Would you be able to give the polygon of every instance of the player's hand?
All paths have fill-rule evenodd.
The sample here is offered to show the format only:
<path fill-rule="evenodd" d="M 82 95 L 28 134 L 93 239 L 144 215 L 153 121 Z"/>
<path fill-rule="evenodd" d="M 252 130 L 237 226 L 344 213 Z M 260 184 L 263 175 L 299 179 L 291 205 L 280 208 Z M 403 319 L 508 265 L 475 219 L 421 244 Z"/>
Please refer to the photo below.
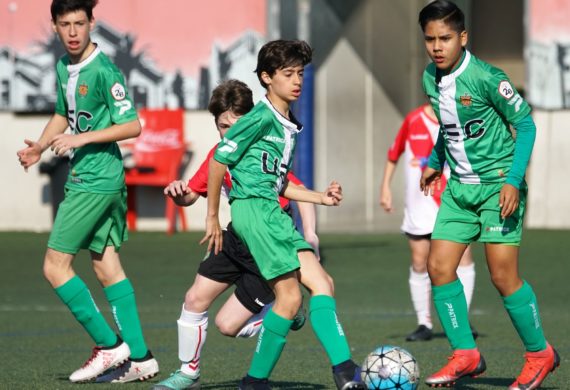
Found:
<path fill-rule="evenodd" d="M 208 251 L 209 253 L 212 249 L 216 255 L 222 250 L 222 230 L 219 221 L 218 217 L 208 216 L 206 219 L 206 231 L 205 235 L 201 241 L 200 240 L 200 245 L 208 241 Z"/>
<path fill-rule="evenodd" d="M 505 219 L 512 215 L 517 209 L 519 205 L 519 190 L 515 187 L 509 184 L 504 184 L 500 192 L 499 206 L 501 209 L 501 218 Z"/>
<path fill-rule="evenodd" d="M 338 206 L 343 198 L 341 185 L 336 181 L 332 181 L 329 185 L 327 189 L 322 193 L 321 200 L 321 204 L 329 206 Z"/>
<path fill-rule="evenodd" d="M 380 205 L 384 210 L 386 212 L 390 213 L 394 211 L 392 204 L 392 196 L 391 189 L 388 187 L 382 187 L 380 195 L 380 199 L 379 201 Z"/>
<path fill-rule="evenodd" d="M 41 145 L 37 142 L 32 141 L 25 138 L 24 142 L 27 146 L 27 147 L 17 152 L 17 155 L 20 163 L 27 173 L 29 167 L 38 162 L 40 158 L 43 151 Z"/>
<path fill-rule="evenodd" d="M 442 172 L 434 169 L 428 166 L 423 172 L 420 181 L 420 188 L 422 192 L 423 192 L 425 196 L 433 196 L 434 192 L 441 189 L 441 182 L 440 177 L 441 179 Z"/>
<path fill-rule="evenodd" d="M 186 182 L 180 180 L 176 180 L 171 182 L 168 186 L 165 187 L 163 193 L 167 196 L 171 198 L 176 201 L 178 199 L 190 193 L 191 191 Z"/>
<path fill-rule="evenodd" d="M 58 134 L 51 140 L 49 144 L 53 152 L 58 156 L 62 156 L 71 149 L 75 149 L 81 147 L 85 145 L 84 137 L 80 134 L 76 135 L 74 134 Z"/>
<path fill-rule="evenodd" d="M 304 237 L 306 242 L 309 243 L 314 250 L 315 255 L 318 261 L 320 261 L 319 244 L 319 238 L 315 232 L 304 232 Z"/>

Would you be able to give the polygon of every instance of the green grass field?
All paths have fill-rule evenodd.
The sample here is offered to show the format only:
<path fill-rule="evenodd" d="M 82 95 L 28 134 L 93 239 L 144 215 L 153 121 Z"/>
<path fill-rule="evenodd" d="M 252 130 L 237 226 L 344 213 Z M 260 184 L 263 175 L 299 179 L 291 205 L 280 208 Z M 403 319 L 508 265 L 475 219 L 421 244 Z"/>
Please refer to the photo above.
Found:
<path fill-rule="evenodd" d="M 43 279 L 41 270 L 47 235 L 27 233 L 0 233 L 0 348 L 1 354 L 0 389 L 64 389 L 74 387 L 105 389 L 118 387 L 103 385 L 72 385 L 66 378 L 90 356 L 91 341 L 61 303 Z M 340 317 L 352 347 L 354 359 L 359 362 L 375 347 L 382 344 L 399 345 L 409 350 L 419 362 L 422 379 L 445 363 L 450 350 L 438 323 L 436 327 L 437 337 L 430 342 L 414 343 L 404 342 L 404 336 L 416 326 L 408 291 L 409 252 L 405 238 L 397 234 L 387 235 L 321 235 L 321 242 L 328 272 L 334 277 Z M 136 290 L 139 309 L 147 342 L 161 366 L 161 374 L 151 382 L 125 385 L 127 389 L 150 388 L 152 383 L 164 378 L 178 367 L 176 324 L 185 291 L 192 283 L 197 265 L 203 256 L 204 248 L 198 245 L 201 233 L 179 234 L 169 237 L 161 233 L 134 233 L 122 251 L 123 263 Z M 538 297 L 544 326 L 548 339 L 559 350 L 563 364 L 543 385 L 543 389 L 570 389 L 570 339 L 567 332 L 570 326 L 569 247 L 569 231 L 531 231 L 526 231 L 521 254 L 520 272 L 533 286 Z M 478 344 L 487 361 L 488 369 L 483 377 L 458 383 L 456 389 L 498 389 L 508 387 L 522 365 L 523 348 L 490 281 L 484 260 L 482 246 L 476 245 L 474 249 L 478 275 L 472 310 L 472 322 L 481 334 Z M 271 378 L 274 389 L 334 389 L 327 360 L 310 327 L 306 326 L 300 331 L 291 333 L 282 356 Z M 235 389 L 239 379 L 247 370 L 256 339 L 239 340 L 222 337 L 215 328 L 213 318 L 220 304 L 216 302 L 211 312 L 208 340 L 202 356 L 202 389 Z M 111 322 L 108 306 L 92 272 L 86 252 L 75 260 L 75 269 L 90 287 L 96 300 Z"/>

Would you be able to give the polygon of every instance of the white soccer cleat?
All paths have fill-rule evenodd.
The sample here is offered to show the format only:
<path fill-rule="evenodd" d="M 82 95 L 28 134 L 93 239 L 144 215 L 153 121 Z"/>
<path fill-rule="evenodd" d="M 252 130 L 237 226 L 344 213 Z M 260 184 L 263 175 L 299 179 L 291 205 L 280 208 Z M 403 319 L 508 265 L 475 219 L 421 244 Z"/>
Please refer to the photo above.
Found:
<path fill-rule="evenodd" d="M 143 361 L 136 361 L 128 360 L 110 372 L 97 378 L 96 383 L 124 383 L 136 381 L 143 381 L 151 378 L 157 375 L 159 371 L 158 362 L 152 356 L 148 359 Z"/>
<path fill-rule="evenodd" d="M 110 369 L 127 360 L 130 355 L 130 350 L 128 346 L 125 342 L 121 342 L 117 347 L 109 348 L 95 347 L 90 358 L 85 362 L 83 366 L 71 374 L 69 378 L 70 382 L 84 382 L 92 380 L 107 370 Z"/>

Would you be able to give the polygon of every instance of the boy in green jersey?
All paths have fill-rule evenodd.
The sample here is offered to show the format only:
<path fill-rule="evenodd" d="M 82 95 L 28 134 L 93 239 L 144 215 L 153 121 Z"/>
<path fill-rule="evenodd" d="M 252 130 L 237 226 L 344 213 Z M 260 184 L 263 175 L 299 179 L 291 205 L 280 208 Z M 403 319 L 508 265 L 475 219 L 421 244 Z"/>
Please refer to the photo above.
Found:
<path fill-rule="evenodd" d="M 300 282 L 311 291 L 310 314 L 311 323 L 333 366 L 333 376 L 338 389 L 366 389 L 360 378 L 360 369 L 351 359 L 351 353 L 343 330 L 337 318 L 332 279 L 321 266 L 311 247 L 296 230 L 291 219 L 279 206 L 278 197 L 280 193 L 289 199 L 333 206 L 343 200 L 340 185 L 334 181 L 325 192 L 321 193 L 297 186 L 290 186 L 285 179 L 292 162 L 297 136 L 302 127 L 289 110 L 290 104 L 299 98 L 302 87 L 304 66 L 311 61 L 312 50 L 305 42 L 280 40 L 267 43 L 259 51 L 256 73 L 267 94 L 252 110 L 237 121 L 223 138 L 210 162 L 208 185 L 208 214 L 206 222 L 206 234 L 202 242 L 209 241 L 208 248 L 216 253 L 222 249 L 222 235 L 218 215 L 220 194 L 223 177 L 228 166 L 232 176 L 232 187 L 230 196 L 233 229 L 251 252 L 263 276 L 275 293 L 275 305 L 265 316 L 249 371 L 239 384 L 240 389 L 269 389 L 268 379 L 279 358 L 292 323 L 301 303 Z"/>
<path fill-rule="evenodd" d="M 507 76 L 500 70 L 478 59 L 465 49 L 467 38 L 462 11 L 451 1 L 437 0 L 424 7 L 419 14 L 419 22 L 423 31 L 427 53 L 433 62 L 424 72 L 423 87 L 440 122 L 440 134 L 419 184 L 426 195 L 432 192 L 441 174 L 444 161 L 451 167 L 451 177 L 444 193 L 433 233 L 428 265 L 435 307 L 454 354 L 443 368 L 425 380 L 429 386 L 450 386 L 461 377 L 481 375 L 485 370 L 485 362 L 477 348 L 469 327 L 467 307 L 463 289 L 456 272 L 460 258 L 470 242 L 477 241 L 484 242 L 488 266 L 493 283 L 501 295 L 504 305 L 526 349 L 525 366 L 509 390 L 536 389 L 547 375 L 559 365 L 560 357 L 544 337 L 536 297 L 530 285 L 519 277 L 518 270 L 518 257 L 527 192 L 524 176 L 532 150 L 536 131 L 528 105 L 512 86 Z M 511 135 L 510 124 L 516 131 L 516 139 Z"/>
<path fill-rule="evenodd" d="M 71 382 L 99 381 L 106 382 L 125 382 L 150 378 L 158 373 L 158 365 L 145 344 L 136 305 L 134 290 L 121 265 L 118 250 L 127 238 L 126 223 L 126 192 L 121 154 L 116 141 L 139 136 L 141 128 L 135 109 L 120 72 L 90 39 L 90 33 L 95 25 L 92 11 L 98 0 L 54 0 L 51 5 L 52 26 L 68 53 L 57 62 L 57 98 L 56 109 L 37 142 L 25 140 L 27 147 L 18 152 L 19 161 L 25 170 L 39 161 L 42 153 L 49 148 L 59 157 L 69 151 L 71 159 L 65 197 L 59 208 L 49 240 L 43 267 L 44 275 L 55 291 L 96 344 L 91 356 L 83 366 L 69 376 Z M 73 259 L 80 249 L 90 249 L 93 268 L 111 306 L 114 319 L 122 337 L 118 337 L 100 312 L 87 287 L 72 268 Z M 113 367 L 118 367 L 103 376 L 98 376 Z M 72 134 L 63 134 L 68 126 Z"/>

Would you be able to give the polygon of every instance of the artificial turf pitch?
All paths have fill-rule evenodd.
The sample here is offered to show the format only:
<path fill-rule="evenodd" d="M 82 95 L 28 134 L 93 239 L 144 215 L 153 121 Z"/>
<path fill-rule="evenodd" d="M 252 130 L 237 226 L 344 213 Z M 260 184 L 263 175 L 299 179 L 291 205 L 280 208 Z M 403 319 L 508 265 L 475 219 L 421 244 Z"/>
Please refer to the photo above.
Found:
<path fill-rule="evenodd" d="M 28 233 L 0 233 L 0 389 L 64 389 L 74 387 L 105 389 L 122 385 L 72 384 L 66 378 L 90 356 L 92 342 L 56 296 L 42 276 L 42 264 L 47 235 Z M 436 337 L 430 342 L 407 342 L 403 339 L 416 325 L 408 290 L 409 250 L 405 238 L 399 234 L 357 235 L 322 234 L 321 245 L 327 271 L 334 277 L 339 316 L 349 340 L 355 361 L 359 362 L 377 346 L 385 344 L 402 346 L 413 354 L 419 363 L 422 380 L 445 363 L 450 350 L 437 321 L 435 327 Z M 132 233 L 121 252 L 123 264 L 134 286 L 146 341 L 160 364 L 161 373 L 151 381 L 125 385 L 127 389 L 149 388 L 178 368 L 176 324 L 185 292 L 192 282 L 205 248 L 197 245 L 202 233 L 191 233 L 168 236 L 162 233 Z M 562 366 L 544 382 L 542 389 L 570 389 L 570 289 L 569 285 L 570 231 L 526 230 L 520 257 L 520 273 L 531 283 L 538 297 L 544 328 L 548 339 L 561 355 Z M 505 389 L 522 368 L 524 350 L 489 278 L 481 244 L 474 247 L 477 277 L 471 315 L 471 322 L 481 334 L 477 344 L 487 360 L 488 369 L 483 377 L 459 381 L 456 389 Z M 273 389 L 335 389 L 328 362 L 308 323 L 300 332 L 291 332 L 282 356 L 271 378 Z M 211 309 L 207 342 L 202 354 L 202 389 L 236 389 L 238 381 L 247 371 L 256 339 L 234 339 L 221 336 L 214 324 L 214 318 L 221 299 Z M 81 253 L 75 261 L 75 269 L 90 287 L 96 302 L 112 324 L 109 307 L 91 269 L 87 253 Z"/>

